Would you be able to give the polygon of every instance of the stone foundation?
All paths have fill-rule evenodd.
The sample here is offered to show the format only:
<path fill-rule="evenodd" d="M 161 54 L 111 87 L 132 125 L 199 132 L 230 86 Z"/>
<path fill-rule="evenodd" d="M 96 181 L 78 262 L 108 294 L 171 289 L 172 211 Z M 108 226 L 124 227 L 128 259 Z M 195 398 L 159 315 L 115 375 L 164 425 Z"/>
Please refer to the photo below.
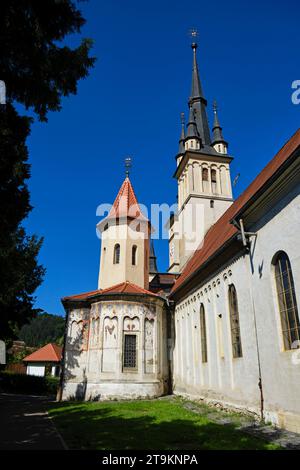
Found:
<path fill-rule="evenodd" d="M 64 387 L 62 399 L 65 400 L 79 399 L 89 401 L 87 400 L 96 401 L 105 400 L 140 399 L 155 398 L 164 395 L 164 386 L 163 382 L 117 382 L 119 383 L 113 382 L 91 383 L 85 384 L 81 383 L 67 382 Z"/>

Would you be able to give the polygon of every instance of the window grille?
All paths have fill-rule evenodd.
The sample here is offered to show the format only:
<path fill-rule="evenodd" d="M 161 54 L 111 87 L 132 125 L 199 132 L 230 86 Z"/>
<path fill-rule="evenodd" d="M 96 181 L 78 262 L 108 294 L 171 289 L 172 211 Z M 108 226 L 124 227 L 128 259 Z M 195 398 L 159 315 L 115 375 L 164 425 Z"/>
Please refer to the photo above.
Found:
<path fill-rule="evenodd" d="M 136 349 L 137 341 L 137 336 L 135 335 L 125 335 L 124 340 L 124 357 L 123 364 L 124 368 L 136 368 L 137 364 L 137 353 Z"/>
<path fill-rule="evenodd" d="M 285 350 L 289 350 L 293 348 L 299 347 L 299 343 L 293 344 L 295 342 L 300 340 L 300 326 L 295 290 L 291 265 L 288 257 L 285 252 L 280 252 L 275 259 L 275 276 L 277 291 L 278 302 L 280 314 L 284 345 Z"/>

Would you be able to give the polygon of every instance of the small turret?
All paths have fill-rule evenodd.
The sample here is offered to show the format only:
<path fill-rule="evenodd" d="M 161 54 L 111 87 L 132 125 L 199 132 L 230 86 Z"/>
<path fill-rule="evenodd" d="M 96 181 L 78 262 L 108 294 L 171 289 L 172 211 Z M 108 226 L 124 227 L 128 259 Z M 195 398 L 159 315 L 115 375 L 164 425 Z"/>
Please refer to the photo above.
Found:
<path fill-rule="evenodd" d="M 185 116 L 183 112 L 181 114 L 181 134 L 179 142 L 179 149 L 178 153 L 176 157 L 177 161 L 177 164 L 179 164 L 182 157 L 185 151 Z"/>
<path fill-rule="evenodd" d="M 195 118 L 195 115 L 196 111 L 193 106 L 192 100 L 190 100 L 189 103 L 189 120 L 187 126 L 187 133 L 185 143 L 185 148 L 187 149 L 196 150 L 200 149 L 201 145 L 201 139 L 199 135 Z"/>
<path fill-rule="evenodd" d="M 222 131 L 222 127 L 220 126 L 217 109 L 217 103 L 215 100 L 213 104 L 214 118 L 214 123 L 212 131 L 213 135 L 212 145 L 215 150 L 219 153 L 223 154 L 227 154 L 228 144 L 223 137 Z"/>

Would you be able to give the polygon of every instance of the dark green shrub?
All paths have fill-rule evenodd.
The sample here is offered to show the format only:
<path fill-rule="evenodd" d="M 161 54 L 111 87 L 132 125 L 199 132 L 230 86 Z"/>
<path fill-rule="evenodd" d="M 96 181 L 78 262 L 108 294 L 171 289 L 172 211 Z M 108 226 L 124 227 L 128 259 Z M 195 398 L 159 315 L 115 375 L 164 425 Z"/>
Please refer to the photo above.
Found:
<path fill-rule="evenodd" d="M 29 375 L 12 373 L 7 371 L 3 371 L 5 372 L 0 372 L 0 391 L 10 393 L 30 394 L 35 395 L 56 395 L 57 387 L 58 389 L 59 379 L 55 377 L 45 377 L 31 376 Z"/>

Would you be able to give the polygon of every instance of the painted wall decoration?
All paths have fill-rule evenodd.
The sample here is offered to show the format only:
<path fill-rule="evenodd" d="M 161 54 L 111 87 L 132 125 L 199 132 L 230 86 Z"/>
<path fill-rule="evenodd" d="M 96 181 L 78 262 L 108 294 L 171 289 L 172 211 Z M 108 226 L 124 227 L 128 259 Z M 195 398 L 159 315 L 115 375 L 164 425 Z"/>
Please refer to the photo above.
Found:
<path fill-rule="evenodd" d="M 123 327 L 124 331 L 133 332 L 138 332 L 140 329 L 140 322 L 138 317 L 132 317 L 134 318 L 126 317 L 124 319 L 124 325 Z"/>
<path fill-rule="evenodd" d="M 82 350 L 86 350 L 88 349 L 89 337 L 89 330 L 90 324 L 89 320 L 83 320 L 82 325 Z"/>
<path fill-rule="evenodd" d="M 118 342 L 118 317 L 109 318 L 111 317 L 105 317 L 103 324 L 103 345 L 102 368 L 102 372 L 115 372 L 117 364 Z"/>
<path fill-rule="evenodd" d="M 155 331 L 154 327 L 155 323 L 153 318 L 152 320 L 146 318 L 145 321 L 144 348 L 145 346 L 145 373 L 153 373 L 154 371 L 154 359 Z"/>
<path fill-rule="evenodd" d="M 70 330 L 70 334 L 68 340 L 68 346 L 73 349 L 80 350 L 81 350 L 82 346 L 82 342 L 83 338 L 82 334 L 83 330 L 83 321 L 81 320 L 73 320 L 71 323 Z"/>
<path fill-rule="evenodd" d="M 100 320 L 99 317 L 97 317 L 91 319 L 91 325 L 90 342 L 90 346 L 91 348 L 95 348 L 100 346 L 99 337 Z"/>

